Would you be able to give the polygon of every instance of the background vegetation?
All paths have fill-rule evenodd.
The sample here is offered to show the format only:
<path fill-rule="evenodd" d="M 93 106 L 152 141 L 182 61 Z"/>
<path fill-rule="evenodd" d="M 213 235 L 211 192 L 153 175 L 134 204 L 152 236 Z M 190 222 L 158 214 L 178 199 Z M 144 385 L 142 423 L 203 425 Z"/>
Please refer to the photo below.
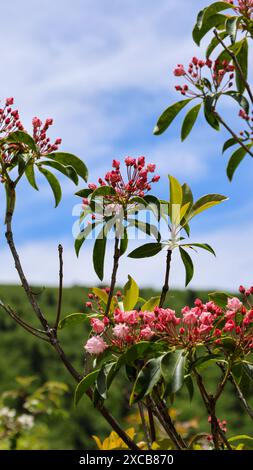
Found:
<path fill-rule="evenodd" d="M 29 393 L 50 379 L 69 384 L 69 390 L 64 397 L 64 409 L 68 412 L 41 418 L 41 425 L 47 425 L 48 431 L 41 434 L 41 440 L 44 448 L 55 449 L 87 449 L 96 448 L 96 443 L 90 438 L 93 434 L 98 435 L 102 438 L 110 434 L 110 430 L 107 424 L 87 399 L 83 398 L 76 411 L 73 405 L 74 382 L 58 360 L 53 350 L 48 344 L 41 342 L 21 329 L 1 311 L 0 316 L 0 393 L 4 391 L 18 387 L 15 377 L 20 376 L 36 376 L 37 380 L 29 386 Z M 176 410 L 172 404 L 172 413 L 176 413 L 180 423 L 191 422 L 186 427 L 186 432 L 192 432 L 188 428 L 192 426 L 194 435 L 196 426 L 200 432 L 208 430 L 206 413 L 201 405 L 200 398 L 197 392 L 190 403 L 187 390 L 183 388 L 177 400 Z M 251 434 L 251 424 L 231 390 L 229 383 L 221 400 L 220 399 L 218 418 L 228 419 L 228 435 L 247 433 Z M 83 345 L 88 334 L 85 325 L 59 331 L 60 338 L 68 355 L 78 369 L 83 370 Z M 135 415 L 129 416 L 128 405 L 128 389 L 122 375 L 117 385 L 111 389 L 109 409 L 119 418 L 125 417 L 125 429 L 135 425 Z M 17 286 L 0 286 L 0 299 L 4 299 L 6 304 L 14 305 L 17 312 L 25 319 L 31 320 L 33 316 L 21 288 Z M 85 302 L 87 298 L 88 289 L 81 287 L 64 288 L 63 307 L 63 316 L 75 312 L 85 312 Z M 170 294 L 168 301 L 170 307 L 179 311 L 181 307 L 188 304 L 192 305 L 196 297 L 206 300 L 209 292 L 188 290 L 182 291 L 173 290 Z M 42 308 L 47 314 L 50 321 L 54 317 L 57 303 L 57 289 L 35 287 L 34 291 L 39 298 Z M 210 390 L 216 374 L 215 370 L 208 369 L 208 386 Z M 143 289 L 141 295 L 146 298 L 157 295 L 152 289 Z M 38 434 L 38 441 L 33 444 L 35 449 L 40 445 L 40 438 Z"/>

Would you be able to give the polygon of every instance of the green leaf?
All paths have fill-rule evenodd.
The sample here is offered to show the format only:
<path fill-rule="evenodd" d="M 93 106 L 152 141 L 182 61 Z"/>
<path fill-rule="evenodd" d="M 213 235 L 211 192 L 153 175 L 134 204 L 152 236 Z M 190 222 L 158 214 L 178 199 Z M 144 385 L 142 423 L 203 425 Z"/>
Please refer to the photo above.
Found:
<path fill-rule="evenodd" d="M 47 155 L 47 158 L 50 158 L 66 166 L 71 166 L 75 169 L 76 173 L 86 181 L 88 176 L 88 171 L 86 166 L 82 160 L 76 156 L 72 154 L 63 152 L 58 152 L 56 153 L 52 153 Z"/>
<path fill-rule="evenodd" d="M 131 393 L 130 400 L 130 405 L 134 404 L 146 396 L 151 393 L 154 387 L 159 381 L 161 377 L 161 357 L 155 358 L 148 361 L 141 370 L 138 375 L 135 382 Z"/>
<path fill-rule="evenodd" d="M 54 195 L 55 201 L 55 207 L 57 207 L 60 201 L 62 196 L 61 187 L 56 177 L 52 173 L 45 169 L 41 167 L 38 167 L 39 171 L 44 175 L 52 189 Z"/>
<path fill-rule="evenodd" d="M 39 164 L 43 166 L 47 166 L 51 167 L 60 172 L 70 179 L 77 185 L 78 183 L 78 176 L 75 170 L 72 166 L 65 166 L 60 163 L 56 161 L 47 161 L 47 160 L 42 162 Z"/>
<path fill-rule="evenodd" d="M 93 288 L 92 289 L 92 293 L 96 295 L 99 299 L 103 301 L 105 305 L 107 304 L 108 300 L 108 294 L 103 290 L 99 288 L 95 287 Z"/>
<path fill-rule="evenodd" d="M 248 75 L 248 45 L 247 38 L 246 38 L 241 41 L 241 46 L 238 52 L 236 53 L 236 57 L 239 64 L 241 68 L 245 81 L 247 81 Z M 245 83 L 241 78 L 241 76 L 236 67 L 236 82 L 237 88 L 240 93 L 243 93 L 245 89 Z"/>
<path fill-rule="evenodd" d="M 92 231 L 99 223 L 91 223 L 93 224 L 89 224 L 80 232 L 75 241 L 75 249 L 76 255 L 78 258 L 80 250 L 84 242 L 90 234 Z"/>
<path fill-rule="evenodd" d="M 184 376 L 186 359 L 185 350 L 175 350 L 164 355 L 161 362 L 161 371 L 165 382 L 166 394 L 170 395 L 178 392 L 182 388 L 184 381 Z"/>
<path fill-rule="evenodd" d="M 199 104 L 195 106 L 187 113 L 183 122 L 181 133 L 181 140 L 184 141 L 190 133 L 196 121 L 200 111 L 202 104 L 201 102 L 200 104 Z"/>
<path fill-rule="evenodd" d="M 192 99 L 187 99 L 178 102 L 167 108 L 162 114 L 159 118 L 157 124 L 154 129 L 153 133 L 155 134 L 153 135 L 159 135 L 163 133 L 170 125 L 179 113 L 191 100 Z"/>
<path fill-rule="evenodd" d="M 5 138 L 6 142 L 16 143 L 20 143 L 24 144 L 30 148 L 33 152 L 38 153 L 38 150 L 36 144 L 34 140 L 30 135 L 25 132 L 21 131 L 16 131 L 11 133 L 10 133 L 6 139 Z"/>
<path fill-rule="evenodd" d="M 59 329 L 62 329 L 66 327 L 73 326 L 83 323 L 88 319 L 87 315 L 84 313 L 73 313 L 63 318 L 59 323 Z"/>
<path fill-rule="evenodd" d="M 122 365 L 128 364 L 130 366 L 135 366 L 138 361 L 144 358 L 146 359 L 151 358 L 159 354 L 160 355 L 163 347 L 162 343 L 157 343 L 149 341 L 142 341 L 131 346 L 124 354 L 122 354 L 118 360 L 117 366 L 118 370 Z"/>
<path fill-rule="evenodd" d="M 30 184 L 34 189 L 39 190 L 39 189 L 37 185 L 35 177 L 34 164 L 33 162 L 29 162 L 25 169 L 25 174 L 27 179 Z"/>
<path fill-rule="evenodd" d="M 88 390 L 95 382 L 99 372 L 99 370 L 95 370 L 82 379 L 78 384 L 75 390 L 74 403 L 76 407 L 77 405 L 83 396 Z"/>
<path fill-rule="evenodd" d="M 209 125 L 216 130 L 219 131 L 220 127 L 219 121 L 215 114 L 213 107 L 214 99 L 214 97 L 209 95 L 205 98 L 204 103 L 204 112 L 205 118 Z"/>
<path fill-rule="evenodd" d="M 161 237 L 161 236 L 156 226 L 155 225 L 144 222 L 138 219 L 128 219 L 128 223 L 129 227 L 135 227 L 139 230 L 140 230 L 144 233 L 149 236 L 151 236 L 151 235 L 159 241 L 160 241 Z"/>
<path fill-rule="evenodd" d="M 152 195 L 148 195 L 144 196 L 144 199 L 147 204 L 147 209 L 150 209 L 158 220 L 159 221 L 161 217 L 160 202 L 158 198 Z"/>
<path fill-rule="evenodd" d="M 200 370 L 202 370 L 212 364 L 218 362 L 226 362 L 224 355 L 218 354 L 209 354 L 202 356 L 197 359 L 196 360 L 192 365 L 192 368 L 196 368 Z"/>
<path fill-rule="evenodd" d="M 227 175 L 229 180 L 232 181 L 234 174 L 237 168 L 244 158 L 246 156 L 247 152 L 243 147 L 239 147 L 232 155 L 228 163 L 227 170 Z M 247 145 L 247 148 L 251 149 L 252 144 L 248 144 L 250 145 Z"/>
<path fill-rule="evenodd" d="M 96 199 L 94 198 L 100 197 L 98 198 L 109 196 L 113 196 L 117 195 L 115 189 L 109 186 L 101 186 L 93 191 L 92 194 L 91 200 L 93 201 Z"/>
<path fill-rule="evenodd" d="M 137 284 L 134 280 L 129 274 L 128 277 L 128 281 L 124 287 L 124 296 L 123 300 L 124 310 L 128 311 L 132 310 L 135 306 L 138 300 L 139 296 L 139 288 Z"/>
<path fill-rule="evenodd" d="M 142 305 L 141 311 L 153 311 L 154 308 L 159 305 L 160 300 L 160 296 L 156 296 L 158 297 L 152 297 Z"/>
<path fill-rule="evenodd" d="M 120 256 L 123 256 L 127 250 L 128 246 L 128 239 L 127 230 L 125 226 L 124 228 L 124 234 L 120 241 Z"/>
<path fill-rule="evenodd" d="M 179 247 L 181 258 L 185 267 L 186 275 L 185 287 L 186 286 L 187 286 L 191 280 L 193 276 L 194 272 L 194 268 L 193 263 L 190 256 L 189 255 L 183 248 Z"/>
<path fill-rule="evenodd" d="M 178 180 L 172 176 L 170 175 L 169 174 L 170 190 L 170 205 L 179 205 L 181 206 L 183 198 L 183 192 L 182 187 Z"/>
<path fill-rule="evenodd" d="M 220 43 L 218 39 L 214 36 L 210 43 L 209 44 L 206 51 L 206 57 L 209 58 L 212 53 Z M 219 35 L 222 40 L 226 38 L 228 36 L 227 32 L 220 32 Z"/>
<path fill-rule="evenodd" d="M 157 254 L 166 246 L 159 242 L 160 243 L 148 243 L 137 248 L 131 252 L 128 256 L 128 257 L 133 258 L 143 258 L 155 256 Z"/>
<path fill-rule="evenodd" d="M 229 148 L 235 145 L 236 144 L 238 144 L 238 141 L 236 139 L 232 138 L 229 139 L 225 142 L 223 146 L 222 153 L 223 153 Z"/>
<path fill-rule="evenodd" d="M 233 17 L 228 17 L 225 25 L 227 34 L 231 37 L 231 41 L 234 42 L 236 37 L 237 30 L 238 18 L 237 16 Z"/>
<path fill-rule="evenodd" d="M 86 189 L 83 189 L 75 193 L 75 195 L 76 195 L 82 198 L 86 198 L 94 191 L 88 188 L 84 188 Z"/>
<path fill-rule="evenodd" d="M 97 275 L 102 282 L 104 275 L 104 260 L 105 256 L 106 244 L 107 239 L 105 235 L 104 234 L 102 239 L 101 235 L 103 234 L 104 230 L 103 228 L 95 242 L 93 252 L 93 261 L 94 269 Z"/>
<path fill-rule="evenodd" d="M 117 373 L 117 369 L 115 368 L 116 362 L 112 362 L 110 363 L 104 364 L 102 368 L 100 370 L 96 380 L 96 385 L 98 392 L 103 399 L 107 399 L 107 393 L 113 380 Z"/>
<path fill-rule="evenodd" d="M 228 439 L 229 442 L 242 441 L 246 440 L 253 441 L 253 437 L 247 436 L 249 435 L 241 434 L 243 435 L 239 435 L 233 436 L 229 438 Z"/>
<path fill-rule="evenodd" d="M 184 383 L 187 388 L 188 394 L 189 394 L 189 398 L 190 402 L 192 401 L 194 394 L 194 384 L 191 375 L 186 375 L 184 379 Z"/>
<path fill-rule="evenodd" d="M 217 28 L 224 27 L 225 25 L 226 18 L 224 15 L 220 14 L 214 14 L 210 16 L 206 14 L 208 9 L 206 9 L 202 22 L 202 25 L 200 29 L 196 24 L 194 28 L 192 35 L 195 42 L 198 46 L 199 46 L 202 39 L 212 28 Z"/>
<path fill-rule="evenodd" d="M 229 91 L 223 94 L 231 97 L 239 104 L 241 108 L 243 108 L 246 113 L 249 114 L 249 103 L 245 96 L 240 93 L 236 91 Z"/>
<path fill-rule="evenodd" d="M 216 194 L 209 194 L 204 196 L 203 196 L 198 200 L 195 203 L 192 208 L 189 219 L 190 218 L 192 218 L 204 211 L 219 204 L 224 201 L 228 199 L 227 197 L 222 195 Z"/>
<path fill-rule="evenodd" d="M 204 243 L 192 243 L 188 244 L 181 244 L 180 246 L 191 248 L 192 247 L 198 247 L 210 252 L 211 253 L 215 256 L 216 256 L 215 252 L 212 247 L 208 244 Z"/>
<path fill-rule="evenodd" d="M 228 299 L 233 297 L 231 294 L 223 292 L 214 292 L 208 294 L 209 300 L 214 302 L 217 305 L 222 308 L 225 308 L 227 304 L 228 300 Z"/>

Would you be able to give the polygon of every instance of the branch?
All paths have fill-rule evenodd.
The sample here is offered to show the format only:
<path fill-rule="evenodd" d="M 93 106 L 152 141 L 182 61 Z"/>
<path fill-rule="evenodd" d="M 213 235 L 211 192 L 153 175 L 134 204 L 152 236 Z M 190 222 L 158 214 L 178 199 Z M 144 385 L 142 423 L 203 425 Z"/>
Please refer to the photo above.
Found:
<path fill-rule="evenodd" d="M 111 304 L 114 290 L 115 289 L 116 279 L 118 269 L 120 254 L 119 243 L 119 239 L 116 235 L 115 238 L 114 253 L 114 257 L 113 268 L 111 279 L 110 291 L 108 297 L 107 305 L 106 306 L 105 315 L 108 316 L 110 309 Z"/>
<path fill-rule="evenodd" d="M 50 327 L 39 306 L 32 292 L 25 275 L 14 242 L 12 228 L 12 220 L 14 208 L 13 204 L 13 209 L 6 212 L 6 226 L 7 224 L 6 238 L 15 263 L 15 266 L 18 272 L 21 283 L 33 310 L 39 319 L 52 345 L 66 368 L 75 380 L 78 382 L 83 378 L 72 365 L 66 356 L 58 340 L 56 330 Z M 114 418 L 104 406 L 98 409 L 109 424 L 131 450 L 140 450 L 134 442 L 125 432 Z M 9 193 L 9 197 L 15 199 L 15 190 L 14 186 L 8 186 Z M 92 400 L 93 400 L 92 394 L 89 390 L 86 395 Z M 34 334 L 30 330 L 29 333 Z"/>
<path fill-rule="evenodd" d="M 149 423 L 150 431 L 151 443 L 155 442 L 156 440 L 156 431 L 155 427 L 154 418 L 152 411 L 152 407 L 150 401 L 150 397 L 147 397 L 146 404 L 148 412 Z"/>
<path fill-rule="evenodd" d="M 242 69 L 239 63 L 235 54 L 227 47 L 225 43 L 221 38 L 218 33 L 216 29 L 213 30 L 215 36 L 224 49 L 230 56 L 231 57 L 238 72 L 240 76 L 241 80 L 245 87 L 247 91 L 249 96 L 252 103 L 253 105 L 253 95 L 250 86 L 245 77 Z"/>
<path fill-rule="evenodd" d="M 55 330 L 59 329 L 58 328 L 59 323 L 61 315 L 62 299 L 63 279 L 63 248 L 61 244 L 60 243 L 58 247 L 59 259 L 59 283 L 58 300 L 57 313 L 55 325 Z"/>
<path fill-rule="evenodd" d="M 147 423 L 145 417 L 142 403 L 138 402 L 138 406 L 141 419 L 143 431 L 147 442 L 148 450 L 151 450 L 152 445 L 150 437 L 149 428 L 148 430 Z"/>
<path fill-rule="evenodd" d="M 169 290 L 169 280 L 170 268 L 171 264 L 172 250 L 170 249 L 168 249 L 167 253 L 166 264 L 166 268 L 164 284 L 163 286 L 159 304 L 159 307 L 162 308 L 166 299 L 167 294 Z"/>
<path fill-rule="evenodd" d="M 222 124 L 231 135 L 246 152 L 252 157 L 253 157 L 253 153 L 252 152 L 240 139 L 236 134 L 228 125 L 219 114 L 217 111 L 214 111 L 215 114 L 220 123 Z"/>

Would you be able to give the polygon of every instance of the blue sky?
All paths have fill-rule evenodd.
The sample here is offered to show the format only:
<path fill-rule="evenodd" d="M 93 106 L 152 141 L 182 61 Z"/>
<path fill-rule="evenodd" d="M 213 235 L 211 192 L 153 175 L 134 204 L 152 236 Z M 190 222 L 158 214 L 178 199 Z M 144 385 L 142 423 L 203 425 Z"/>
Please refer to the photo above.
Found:
<path fill-rule="evenodd" d="M 206 254 L 195 255 L 196 275 L 191 287 L 236 288 L 239 283 L 251 283 L 253 256 L 250 248 L 253 234 L 252 211 L 252 163 L 249 158 L 241 165 L 232 184 L 226 179 L 225 171 L 227 159 L 221 156 L 221 145 L 227 133 L 217 133 L 200 120 L 189 138 L 182 144 L 179 138 L 180 117 L 167 132 L 159 137 L 153 136 L 152 130 L 160 113 L 170 104 L 180 98 L 174 90 L 175 80 L 172 71 L 176 63 L 187 63 L 193 55 L 204 56 L 204 42 L 201 50 L 194 45 L 190 35 L 197 12 L 207 3 L 201 0 L 160 0 L 155 9 L 153 0 L 84 0 L 66 1 L 14 0 L 1 6 L 1 97 L 14 96 L 27 130 L 34 115 L 44 118 L 53 116 L 55 124 L 50 135 L 63 138 L 62 150 L 74 153 L 84 159 L 90 171 L 90 181 L 94 181 L 109 168 L 113 158 L 122 158 L 126 155 L 146 155 L 148 160 L 156 163 L 162 180 L 156 188 L 157 196 L 166 197 L 168 192 L 167 177 L 169 173 L 190 184 L 197 198 L 209 192 L 222 193 L 230 197 L 229 201 L 198 218 L 192 227 L 192 240 L 212 243 L 217 252 L 217 260 Z M 77 201 L 73 194 L 76 189 L 71 183 L 62 179 L 63 199 L 59 208 L 54 210 L 52 196 L 46 184 L 40 179 L 40 193 L 35 193 L 25 182 L 20 185 L 15 224 L 17 242 L 32 282 L 55 284 L 57 279 L 57 242 L 63 242 L 65 249 L 65 279 L 67 286 L 76 283 L 91 284 L 97 281 L 90 264 L 92 245 L 87 245 L 77 262 L 73 249 L 72 226 L 74 220 L 72 210 Z M 143 261 L 139 266 L 132 260 L 126 260 L 120 270 L 119 282 L 124 282 L 131 271 L 141 285 L 159 285 L 163 275 L 163 256 Z M 1 262 L 0 282 L 15 282 L 17 278 L 4 243 L 4 232 L 1 228 L 0 249 Z M 183 270 L 176 255 L 172 278 L 173 286 L 183 287 Z M 237 108 L 225 102 L 222 110 L 233 124 L 238 125 Z M 109 278 L 110 266 L 108 262 L 105 279 Z M 154 281 L 154 268 L 157 272 Z"/>

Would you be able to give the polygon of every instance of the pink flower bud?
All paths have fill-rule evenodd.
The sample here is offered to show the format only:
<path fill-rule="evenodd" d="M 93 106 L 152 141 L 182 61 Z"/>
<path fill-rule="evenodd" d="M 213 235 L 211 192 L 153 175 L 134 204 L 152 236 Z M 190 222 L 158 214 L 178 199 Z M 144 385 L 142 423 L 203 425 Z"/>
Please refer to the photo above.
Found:
<path fill-rule="evenodd" d="M 14 104 L 14 98 L 12 97 L 8 98 L 6 98 L 5 104 L 7 105 L 5 106 L 10 106 Z"/>

